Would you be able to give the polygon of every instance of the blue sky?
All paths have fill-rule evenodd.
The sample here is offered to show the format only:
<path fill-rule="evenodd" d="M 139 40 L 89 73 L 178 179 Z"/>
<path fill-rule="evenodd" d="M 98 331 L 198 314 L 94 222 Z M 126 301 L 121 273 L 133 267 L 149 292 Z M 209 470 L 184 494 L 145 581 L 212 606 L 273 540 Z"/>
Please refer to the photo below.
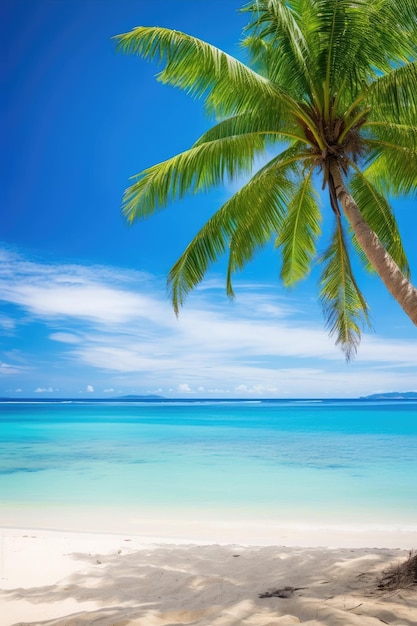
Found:
<path fill-rule="evenodd" d="M 374 332 L 365 334 L 355 362 L 349 364 L 327 335 L 316 293 L 317 271 L 295 289 L 288 292 L 278 282 L 279 260 L 272 248 L 265 251 L 235 280 L 237 298 L 230 303 L 224 291 L 224 264 L 219 262 L 189 299 L 177 320 L 166 293 L 166 273 L 197 230 L 233 191 L 232 185 L 178 202 L 144 222 L 128 227 L 120 212 L 121 198 L 130 176 L 189 147 L 212 122 L 204 116 L 202 104 L 155 80 L 156 66 L 137 57 L 117 53 L 111 37 L 139 25 L 159 25 L 182 30 L 206 40 L 234 55 L 240 54 L 238 45 L 246 16 L 237 13 L 241 0 L 157 0 L 5 0 L 2 4 L 2 51 L 6 87 L 2 107 L 2 131 L 6 146 L 2 159 L 0 259 L 0 397 L 110 397 L 128 394 L 159 394 L 169 397 L 354 397 L 382 391 L 417 390 L 417 331 L 377 278 L 358 271 L 358 280 L 371 306 Z M 394 205 L 412 270 L 417 274 L 417 261 L 415 201 L 395 201 Z"/>

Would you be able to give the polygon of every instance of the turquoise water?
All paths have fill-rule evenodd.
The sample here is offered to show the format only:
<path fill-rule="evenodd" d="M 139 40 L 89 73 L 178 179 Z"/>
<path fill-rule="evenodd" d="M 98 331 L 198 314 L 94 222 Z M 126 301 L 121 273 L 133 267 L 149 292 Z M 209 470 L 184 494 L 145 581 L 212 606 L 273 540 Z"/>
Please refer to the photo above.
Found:
<path fill-rule="evenodd" d="M 75 507 L 132 507 L 138 510 L 202 510 L 281 520 L 341 520 L 360 523 L 378 520 L 386 523 L 417 524 L 417 401 L 386 402 L 334 401 L 312 402 L 290 401 L 262 401 L 258 402 L 34 403 L 0 403 L 0 498 L 2 509 L 25 506 L 52 507 L 63 504 Z"/>

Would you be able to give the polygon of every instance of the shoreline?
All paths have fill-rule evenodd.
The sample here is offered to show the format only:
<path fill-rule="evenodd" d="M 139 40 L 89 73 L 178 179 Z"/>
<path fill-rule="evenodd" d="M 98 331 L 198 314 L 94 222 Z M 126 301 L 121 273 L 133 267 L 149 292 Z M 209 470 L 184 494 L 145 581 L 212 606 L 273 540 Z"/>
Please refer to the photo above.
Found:
<path fill-rule="evenodd" d="M 283 545 L 290 547 L 308 547 L 417 549 L 417 523 L 406 517 L 400 521 L 390 520 L 384 517 L 384 522 L 364 517 L 360 523 L 356 518 L 346 519 L 341 516 L 324 518 L 304 515 L 295 520 L 276 514 L 267 517 L 263 514 L 244 510 L 235 512 L 205 509 L 178 509 L 166 507 L 150 508 L 103 506 L 84 507 L 67 505 L 35 506 L 31 505 L 9 506 L 3 504 L 0 508 L 0 527 L 7 529 L 22 529 L 57 532 L 117 535 L 127 534 L 141 539 L 146 543 L 179 543 L 258 546 Z"/>
<path fill-rule="evenodd" d="M 3 625 L 82 626 L 93 623 L 97 626 L 181 626 L 189 624 L 201 626 L 253 626 L 288 625 L 303 622 L 326 626 L 373 626 L 377 621 L 413 625 L 417 617 L 417 595 L 415 589 L 386 594 L 377 590 L 377 582 L 386 569 L 405 560 L 408 551 L 395 548 L 291 547 L 280 545 L 240 545 L 236 543 L 198 543 L 164 537 L 26 528 L 1 528 L 1 600 Z M 261 594 L 283 591 L 289 595 L 260 598 Z"/>
<path fill-rule="evenodd" d="M 188 523 L 186 528 L 180 524 L 172 524 L 169 530 L 165 522 L 161 523 L 157 520 L 148 520 L 140 529 L 133 530 L 128 528 L 96 529 L 92 527 L 55 526 L 31 524 L 27 525 L 11 525 L 3 524 L 0 528 L 0 532 L 18 531 L 31 533 L 35 532 L 40 533 L 84 535 L 98 537 L 119 537 L 127 535 L 144 545 L 160 544 L 197 545 L 217 545 L 222 546 L 239 545 L 247 547 L 265 547 L 278 545 L 287 547 L 304 548 L 340 549 L 410 550 L 417 548 L 417 532 L 415 528 L 404 528 L 367 525 L 361 526 L 342 526 L 330 525 L 326 526 L 298 525 L 272 525 L 268 527 L 261 524 L 243 524 L 240 528 L 229 522 L 219 522 L 208 530 L 206 524 Z"/>

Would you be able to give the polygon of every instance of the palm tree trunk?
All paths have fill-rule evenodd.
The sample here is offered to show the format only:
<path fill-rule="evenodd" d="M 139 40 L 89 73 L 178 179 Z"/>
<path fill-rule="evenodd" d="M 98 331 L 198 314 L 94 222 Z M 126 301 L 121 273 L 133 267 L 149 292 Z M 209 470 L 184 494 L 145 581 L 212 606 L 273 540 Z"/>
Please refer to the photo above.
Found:
<path fill-rule="evenodd" d="M 339 166 L 335 160 L 330 166 L 330 173 L 334 183 L 337 198 L 356 237 L 367 257 L 390 293 L 397 301 L 411 320 L 417 327 L 417 290 L 404 275 L 381 243 L 378 237 L 365 221 L 357 205 L 352 197 L 346 190 Z"/>

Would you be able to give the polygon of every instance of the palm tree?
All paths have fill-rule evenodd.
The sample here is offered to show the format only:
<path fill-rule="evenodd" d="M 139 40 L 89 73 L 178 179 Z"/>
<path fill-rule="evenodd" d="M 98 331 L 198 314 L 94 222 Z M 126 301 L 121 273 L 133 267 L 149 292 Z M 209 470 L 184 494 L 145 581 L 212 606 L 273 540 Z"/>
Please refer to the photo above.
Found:
<path fill-rule="evenodd" d="M 176 314 L 187 295 L 203 278 L 210 265 L 226 252 L 228 256 L 226 291 L 233 297 L 232 276 L 273 239 L 282 256 L 281 279 L 287 287 L 306 277 L 313 263 L 322 264 L 319 292 L 328 329 L 350 360 L 359 345 L 362 327 L 369 323 L 369 308 L 354 276 L 350 256 L 350 240 L 367 268 L 375 271 L 412 321 L 417 325 L 417 289 L 409 282 L 409 267 L 389 198 L 417 193 L 417 0 L 254 0 L 242 9 L 249 17 L 242 44 L 249 60 L 245 64 L 213 46 L 185 33 L 158 27 L 139 27 L 117 37 L 119 49 L 165 64 L 157 79 L 204 99 L 206 110 L 219 121 L 188 150 L 141 172 L 124 194 L 123 211 L 129 222 L 146 217 L 188 192 L 197 193 L 243 173 L 251 175 L 250 180 L 207 221 L 169 272 L 168 282 Z M 320 254 L 316 251 L 322 215 L 316 184 L 327 190 L 334 225 L 328 248 Z M 253 175 L 252 171 L 254 159 L 262 153 L 268 161 Z"/>

